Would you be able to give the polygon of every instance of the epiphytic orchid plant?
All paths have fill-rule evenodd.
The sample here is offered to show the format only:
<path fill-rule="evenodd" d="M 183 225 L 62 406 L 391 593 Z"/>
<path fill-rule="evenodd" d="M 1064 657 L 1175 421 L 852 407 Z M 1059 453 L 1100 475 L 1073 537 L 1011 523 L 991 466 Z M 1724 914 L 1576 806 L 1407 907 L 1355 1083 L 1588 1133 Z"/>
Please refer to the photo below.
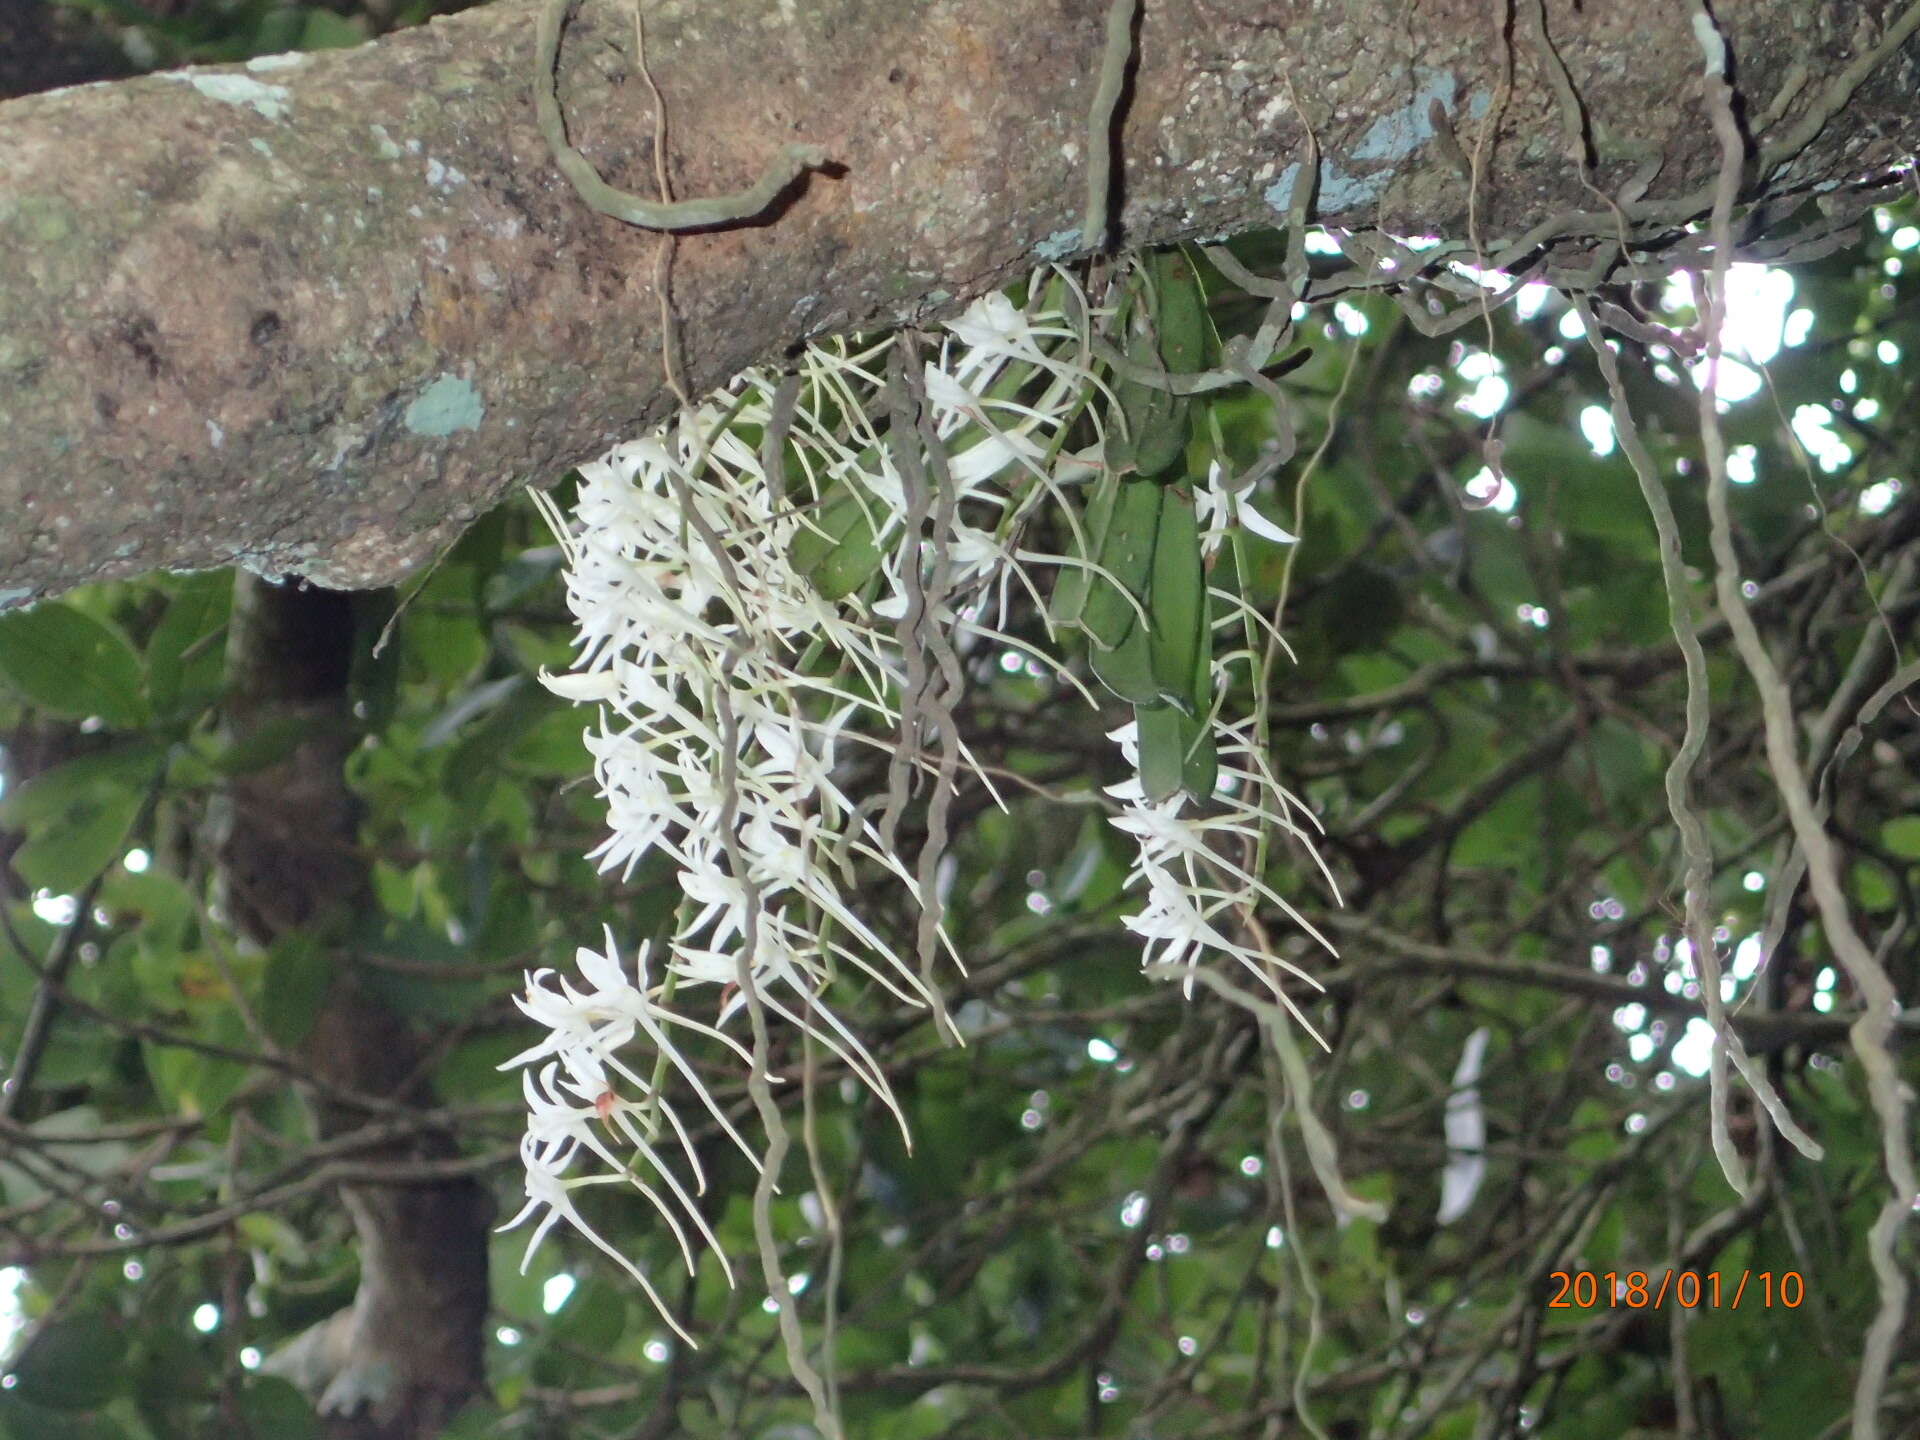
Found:
<path fill-rule="evenodd" d="M 1313 818 L 1270 771 L 1256 717 L 1226 713 L 1227 684 L 1241 666 L 1257 681 L 1279 636 L 1223 580 L 1223 551 L 1242 574 L 1248 543 L 1290 543 L 1214 460 L 1202 485 L 1160 476 L 1186 448 L 1186 405 L 1140 368 L 1190 369 L 1199 352 L 1180 271 L 1139 266 L 1096 308 L 1065 270 L 1036 273 L 1023 295 L 988 294 L 952 321 L 930 354 L 909 334 L 861 348 L 840 340 L 809 347 L 791 375 L 753 370 L 661 427 L 585 466 L 571 516 L 535 495 L 563 548 L 580 653 L 570 673 L 542 677 L 554 692 L 597 709 L 588 740 L 611 834 L 589 857 L 623 875 L 654 852 L 675 864 L 685 899 L 664 942 L 578 949 L 575 975 L 535 971 L 519 1006 L 547 1035 L 508 1063 L 524 1067 L 526 1204 L 510 1225 L 539 1216 L 526 1255 L 563 1219 L 628 1269 L 673 1324 L 649 1276 L 591 1229 L 572 1199 L 583 1186 L 631 1185 L 654 1206 L 691 1271 L 704 1247 L 733 1273 L 695 1199 L 707 1184 L 684 1111 L 689 1099 L 758 1167 L 765 1161 L 677 1042 L 702 1036 L 750 1073 L 766 1059 L 734 1034 L 741 1016 L 791 1028 L 835 1058 L 907 1127 L 882 1061 L 835 1011 L 834 977 L 854 972 L 944 1022 L 937 964 L 957 961 L 941 927 L 946 810 L 960 766 L 1000 799 L 953 722 L 967 653 L 985 643 L 1039 665 L 1095 703 L 1071 664 L 1007 633 L 1009 606 L 1031 602 L 1054 639 L 1084 632 L 1095 676 L 1134 706 L 1134 719 L 1112 733 L 1133 776 L 1109 788 L 1112 823 L 1138 846 L 1126 886 L 1137 908 L 1125 918 L 1154 974 L 1188 973 L 1219 958 L 1246 969 L 1304 1023 L 1279 983 L 1280 962 L 1243 922 L 1256 904 L 1277 906 L 1323 945 L 1319 932 L 1263 878 L 1269 837 L 1283 834 L 1312 851 Z M 901 887 L 922 917 L 911 954 L 860 913 L 842 883 L 860 867 Z M 851 796 L 840 786 L 850 748 L 875 744 L 894 751 L 885 797 Z M 893 842 L 916 772 L 925 781 L 928 839 L 912 871 Z M 1022 543 L 1049 506 L 1064 518 L 1066 554 L 1029 551 Z M 1129 350 L 1115 372 L 1113 336 Z"/>

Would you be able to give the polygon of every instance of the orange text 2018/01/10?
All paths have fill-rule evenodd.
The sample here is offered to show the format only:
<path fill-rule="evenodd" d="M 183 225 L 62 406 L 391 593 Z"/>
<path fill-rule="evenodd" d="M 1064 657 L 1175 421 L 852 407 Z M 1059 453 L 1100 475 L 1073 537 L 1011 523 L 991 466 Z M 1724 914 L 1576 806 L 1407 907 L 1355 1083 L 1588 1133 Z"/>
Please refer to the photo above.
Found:
<path fill-rule="evenodd" d="M 1664 1271 L 1557 1271 L 1550 1273 L 1551 1293 L 1547 1301 L 1548 1309 L 1659 1309 L 1668 1304 L 1684 1308 L 1737 1309 L 1743 1306 L 1798 1308 L 1805 1300 L 1805 1283 L 1798 1271 L 1750 1270 L 1722 1272 L 1668 1269 Z"/>

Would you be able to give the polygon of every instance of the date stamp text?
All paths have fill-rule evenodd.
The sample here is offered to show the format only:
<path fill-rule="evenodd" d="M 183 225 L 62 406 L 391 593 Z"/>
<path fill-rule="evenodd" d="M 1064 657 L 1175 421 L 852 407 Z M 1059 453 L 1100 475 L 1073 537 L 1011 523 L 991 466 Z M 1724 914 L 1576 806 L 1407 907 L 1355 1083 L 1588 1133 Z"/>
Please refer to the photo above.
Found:
<path fill-rule="evenodd" d="M 1798 1308 L 1805 1300 L 1805 1281 L 1798 1271 L 1702 1271 L 1669 1269 L 1662 1272 L 1635 1271 L 1554 1271 L 1550 1276 L 1551 1292 L 1547 1309 L 1660 1309 L 1668 1303 L 1686 1309 L 1739 1309 L 1743 1304 L 1760 1308 Z"/>

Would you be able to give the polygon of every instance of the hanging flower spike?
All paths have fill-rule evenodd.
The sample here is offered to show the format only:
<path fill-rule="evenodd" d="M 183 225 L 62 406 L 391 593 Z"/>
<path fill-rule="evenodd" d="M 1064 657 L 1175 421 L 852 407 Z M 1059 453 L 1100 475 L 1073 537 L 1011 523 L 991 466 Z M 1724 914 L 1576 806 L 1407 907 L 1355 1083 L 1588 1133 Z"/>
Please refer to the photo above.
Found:
<path fill-rule="evenodd" d="M 809 1036 L 907 1124 L 880 1064 L 825 996 L 853 970 L 906 1004 L 937 1005 L 937 995 L 843 896 L 837 877 L 868 861 L 919 901 L 916 877 L 834 778 L 842 740 L 884 745 L 909 705 L 897 623 L 908 611 L 906 557 L 918 554 L 925 615 L 961 655 L 985 643 L 1048 659 L 1004 630 L 1013 581 L 1046 613 L 1025 564 L 1059 559 L 1019 549 L 1021 528 L 1040 506 L 1102 470 L 1101 446 L 1069 454 L 1064 439 L 1096 386 L 1091 327 L 1106 320 L 1064 270 L 1032 276 L 1026 305 L 984 295 L 953 320 L 919 378 L 950 483 L 923 546 L 896 545 L 909 513 L 896 448 L 919 437 L 881 434 L 888 339 L 863 347 L 838 339 L 808 348 L 792 381 L 754 370 L 649 435 L 586 465 L 572 519 L 542 503 L 563 550 L 579 654 L 572 672 L 540 677 L 551 691 L 600 709 L 588 741 L 610 828 L 590 857 L 606 872 L 626 873 L 655 852 L 673 861 L 685 896 L 655 985 L 643 943 L 628 974 L 608 930 L 603 951 L 579 948 L 572 977 L 537 969 L 519 1006 L 548 1035 L 509 1063 L 526 1067 L 528 1203 L 511 1224 L 541 1214 L 527 1254 L 564 1219 L 648 1286 L 646 1277 L 583 1224 L 570 1196 L 578 1185 L 619 1183 L 637 1187 L 673 1230 L 687 1264 L 714 1239 L 653 1143 L 664 1121 L 704 1183 L 685 1126 L 653 1081 L 670 1074 L 752 1156 L 679 1042 L 699 1033 L 751 1066 L 753 1053 L 725 1028 L 744 1012 L 740 946 L 755 934 L 746 981 L 770 1020 Z M 1274 780 L 1246 725 L 1211 716 L 1224 791 L 1203 809 L 1147 801 L 1137 778 L 1110 788 L 1115 824 L 1137 847 L 1125 884 L 1141 905 L 1127 920 L 1154 971 L 1219 955 L 1251 970 L 1299 1017 L 1277 985 L 1276 960 L 1234 940 L 1242 910 L 1274 904 L 1325 943 L 1297 911 L 1233 855 L 1277 829 L 1311 846 L 1312 814 Z M 795 537 L 831 540 L 820 506 L 848 494 L 860 503 L 878 555 L 879 599 L 832 600 L 794 565 Z M 1196 496 L 1204 554 L 1213 555 L 1236 524 L 1274 544 L 1294 541 L 1228 486 L 1217 463 Z M 774 464 L 732 425 L 769 428 L 779 403 L 786 441 Z M 686 1009 L 706 984 L 722 987 L 710 1021 Z M 1139 748 L 1131 725 L 1113 735 L 1137 773 Z M 951 750 L 993 787 L 958 734 Z M 584 1154 L 610 1173 L 567 1175 Z M 1222 626 L 1251 612 L 1233 596 Z M 997 626 L 980 622 L 998 587 Z"/>

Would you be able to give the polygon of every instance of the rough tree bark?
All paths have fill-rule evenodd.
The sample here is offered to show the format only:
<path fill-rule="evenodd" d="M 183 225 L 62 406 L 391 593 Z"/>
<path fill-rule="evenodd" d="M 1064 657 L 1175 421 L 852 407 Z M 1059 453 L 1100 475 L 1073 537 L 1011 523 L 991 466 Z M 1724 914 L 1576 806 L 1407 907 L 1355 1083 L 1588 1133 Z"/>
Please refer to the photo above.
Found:
<path fill-rule="evenodd" d="M 43 95 L 0 106 L 0 514 L 0 605 L 17 604 L 89 579 L 232 562 L 346 588 L 388 583 L 437 550 L 516 483 L 543 480 L 662 414 L 653 237 L 588 213 L 557 174 L 534 128 L 529 95 L 535 5 L 504 1 L 361 49 L 190 71 Z M 1078 249 L 1086 106 L 1107 0 L 660 0 L 651 23 L 652 60 L 668 97 L 680 194 L 737 189 L 788 139 L 823 144 L 841 168 L 809 177 L 767 223 L 681 241 L 675 283 L 692 383 L 707 387 L 814 334 L 932 317 L 1033 264 Z M 1704 210 L 1716 152 L 1697 100 L 1701 57 L 1688 6 L 1653 0 L 1597 5 L 1378 0 L 1329 7 L 1264 0 L 1146 0 L 1120 147 L 1128 243 L 1217 235 L 1278 222 L 1299 176 L 1305 114 L 1321 141 L 1320 218 L 1464 239 L 1470 191 L 1434 102 L 1468 151 L 1487 130 L 1474 229 L 1489 248 L 1559 212 L 1600 212 L 1595 232 L 1616 224 L 1601 201 L 1652 178 L 1618 218 L 1677 220 Z M 1810 194 L 1898 164 L 1920 142 L 1912 4 L 1721 0 L 1746 122 L 1777 167 L 1752 167 L 1748 193 Z M 615 184 L 650 188 L 652 117 L 632 70 L 629 7 L 598 0 L 569 29 L 562 62 L 573 137 Z M 1596 158 L 1586 186 L 1576 159 L 1582 112 Z"/>

